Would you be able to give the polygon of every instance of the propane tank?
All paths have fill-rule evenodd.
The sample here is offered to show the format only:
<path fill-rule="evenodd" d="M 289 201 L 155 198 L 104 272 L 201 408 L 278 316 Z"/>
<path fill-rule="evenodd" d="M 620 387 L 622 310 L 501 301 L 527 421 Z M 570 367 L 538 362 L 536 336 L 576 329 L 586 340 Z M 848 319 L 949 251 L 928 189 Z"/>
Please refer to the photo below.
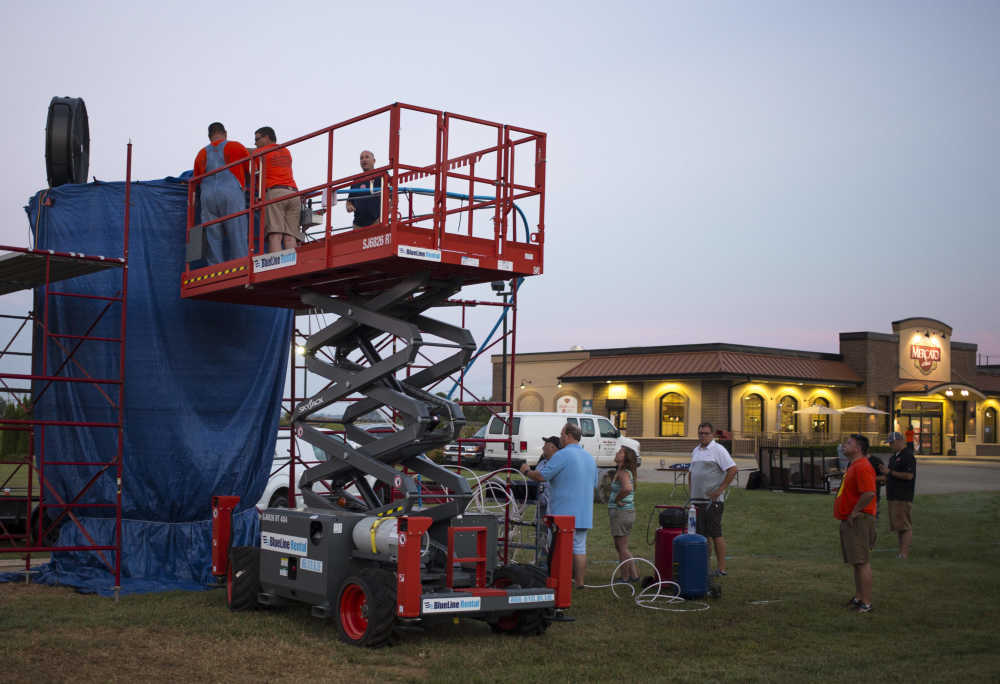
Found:
<path fill-rule="evenodd" d="M 396 557 L 398 545 L 397 538 L 397 519 L 393 517 L 380 517 L 370 516 L 364 518 L 357 523 L 352 532 L 352 539 L 357 549 L 369 553 L 387 554 Z"/>

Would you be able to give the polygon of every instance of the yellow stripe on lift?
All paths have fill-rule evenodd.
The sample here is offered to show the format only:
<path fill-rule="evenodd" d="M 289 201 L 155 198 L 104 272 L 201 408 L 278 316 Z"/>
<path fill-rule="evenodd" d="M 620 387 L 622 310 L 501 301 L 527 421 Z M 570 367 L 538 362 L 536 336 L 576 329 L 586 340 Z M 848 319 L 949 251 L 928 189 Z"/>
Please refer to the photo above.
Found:
<path fill-rule="evenodd" d="M 370 530 L 371 550 L 373 554 L 377 553 L 376 540 L 376 533 L 377 529 L 381 524 L 387 520 L 387 518 L 382 518 L 374 521 Z"/>
<path fill-rule="evenodd" d="M 207 280 L 221 276 L 238 273 L 247 270 L 247 266 L 240 266 L 227 269 L 209 274 L 205 274 L 183 281 L 183 285 L 190 285 L 203 280 Z"/>

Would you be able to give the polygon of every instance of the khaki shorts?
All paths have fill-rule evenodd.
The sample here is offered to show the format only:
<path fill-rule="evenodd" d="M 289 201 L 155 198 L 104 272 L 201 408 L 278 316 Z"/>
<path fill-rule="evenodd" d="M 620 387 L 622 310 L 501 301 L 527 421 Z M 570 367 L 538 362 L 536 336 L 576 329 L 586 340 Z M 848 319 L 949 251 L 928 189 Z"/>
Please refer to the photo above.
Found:
<path fill-rule="evenodd" d="M 912 526 L 911 515 L 912 505 L 912 501 L 902 501 L 888 500 L 890 517 L 890 530 L 899 532 L 911 530 Z"/>
<path fill-rule="evenodd" d="M 267 223 L 266 230 L 268 235 L 279 233 L 292 236 L 301 241 L 305 238 L 299 228 L 301 203 L 298 197 L 294 197 L 287 200 L 274 203 L 265 207 Z M 265 199 L 270 200 L 297 192 L 289 188 L 269 188 L 265 195 Z"/>
<path fill-rule="evenodd" d="M 609 513 L 610 529 L 612 537 L 617 537 L 630 536 L 635 518 L 635 511 L 615 508 L 609 508 Z"/>
<path fill-rule="evenodd" d="M 845 520 L 840 521 L 840 538 L 843 558 L 845 563 L 856 565 L 867 564 L 870 560 L 870 553 L 876 542 L 875 516 L 863 513 L 853 521 Z"/>

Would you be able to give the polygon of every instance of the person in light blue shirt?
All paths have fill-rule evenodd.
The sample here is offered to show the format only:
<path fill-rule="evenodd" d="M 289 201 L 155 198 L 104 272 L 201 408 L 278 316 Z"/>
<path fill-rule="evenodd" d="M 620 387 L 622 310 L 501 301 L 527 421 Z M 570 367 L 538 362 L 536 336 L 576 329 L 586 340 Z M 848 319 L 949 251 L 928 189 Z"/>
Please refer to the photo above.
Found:
<path fill-rule="evenodd" d="M 546 481 L 550 484 L 549 513 L 553 515 L 573 515 L 575 522 L 573 549 L 574 583 L 577 588 L 583 587 L 586 567 L 586 544 L 587 532 L 593 525 L 593 495 L 596 479 L 596 463 L 594 458 L 578 444 L 582 436 L 579 426 L 567 422 L 559 436 L 563 447 L 548 459 L 541 462 L 537 470 L 530 469 L 525 463 L 520 470 L 527 477 L 539 482 Z"/>

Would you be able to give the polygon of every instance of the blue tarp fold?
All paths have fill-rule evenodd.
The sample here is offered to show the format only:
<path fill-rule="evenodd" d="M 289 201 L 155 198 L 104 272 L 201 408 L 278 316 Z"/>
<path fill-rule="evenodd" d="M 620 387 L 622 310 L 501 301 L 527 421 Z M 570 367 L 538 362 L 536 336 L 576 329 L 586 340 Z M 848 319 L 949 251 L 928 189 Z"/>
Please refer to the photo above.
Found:
<path fill-rule="evenodd" d="M 211 497 L 218 494 L 239 495 L 242 503 L 234 513 L 234 544 L 251 544 L 259 531 L 254 505 L 264 490 L 274 450 L 293 314 L 287 310 L 185 300 L 179 296 L 183 259 L 187 192 L 184 182 L 169 179 L 132 184 L 127 319 L 123 501 L 123 591 L 150 591 L 211 585 Z M 51 206 L 40 205 L 41 192 L 26 207 L 38 248 L 115 257 L 122 255 L 124 182 L 61 186 L 44 192 Z M 98 465 L 112 461 L 117 451 L 115 429 L 47 426 L 44 437 L 47 460 L 86 461 L 94 466 L 46 467 L 45 476 L 61 500 L 72 500 L 93 479 L 81 502 L 113 502 L 117 485 L 115 468 Z M 115 422 L 118 386 L 36 381 L 33 391 L 37 419 Z M 35 340 L 34 372 L 79 377 L 118 378 L 119 353 L 116 343 L 88 341 L 63 340 L 43 342 L 39 330 Z M 47 326 L 51 333 L 120 337 L 120 304 L 50 295 Z M 96 552 L 60 552 L 37 579 L 106 593 L 114 583 Z M 87 535 L 98 544 L 110 543 L 114 536 L 112 509 L 76 509 L 86 533 L 70 521 L 61 528 L 60 545 L 84 543 Z M 58 290 L 114 297 L 121 289 L 121 273 L 114 269 L 58 284 Z M 42 311 L 44 290 L 35 292 L 35 310 Z"/>

